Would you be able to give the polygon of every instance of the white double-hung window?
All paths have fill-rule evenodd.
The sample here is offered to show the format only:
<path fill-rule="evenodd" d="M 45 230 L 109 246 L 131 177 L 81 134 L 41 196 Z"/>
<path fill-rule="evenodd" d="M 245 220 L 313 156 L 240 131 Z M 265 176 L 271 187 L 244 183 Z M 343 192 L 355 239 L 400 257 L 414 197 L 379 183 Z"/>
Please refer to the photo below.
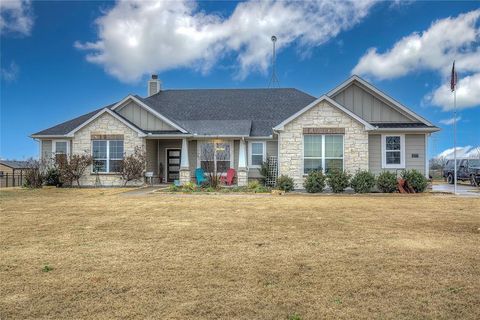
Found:
<path fill-rule="evenodd" d="M 266 160 L 266 142 L 264 141 L 257 141 L 253 142 L 249 142 L 249 167 L 255 168 L 257 167 L 261 167 L 262 163 Z"/>
<path fill-rule="evenodd" d="M 92 171 L 102 173 L 110 173 L 119 172 L 124 155 L 124 140 L 92 140 L 92 150 L 93 162 Z"/>
<path fill-rule="evenodd" d="M 344 136 L 340 134 L 329 134 L 325 135 L 315 134 L 306 134 L 304 137 L 304 174 L 308 174 L 311 171 L 316 170 L 320 170 L 327 172 L 331 169 L 336 169 L 343 170 L 344 163 L 343 159 L 344 141 Z"/>
<path fill-rule="evenodd" d="M 396 134 L 386 134 L 382 136 L 382 168 L 405 168 L 405 139 L 404 135 Z"/>

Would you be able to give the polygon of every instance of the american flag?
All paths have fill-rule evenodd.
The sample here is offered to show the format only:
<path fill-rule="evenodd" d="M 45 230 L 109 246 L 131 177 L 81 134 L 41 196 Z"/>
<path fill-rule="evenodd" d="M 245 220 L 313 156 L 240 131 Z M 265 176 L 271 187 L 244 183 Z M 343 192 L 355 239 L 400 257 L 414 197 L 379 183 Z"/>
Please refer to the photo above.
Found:
<path fill-rule="evenodd" d="M 457 83 L 457 74 L 455 70 L 455 60 L 453 63 L 451 74 L 451 90 L 452 92 L 455 91 Z"/>

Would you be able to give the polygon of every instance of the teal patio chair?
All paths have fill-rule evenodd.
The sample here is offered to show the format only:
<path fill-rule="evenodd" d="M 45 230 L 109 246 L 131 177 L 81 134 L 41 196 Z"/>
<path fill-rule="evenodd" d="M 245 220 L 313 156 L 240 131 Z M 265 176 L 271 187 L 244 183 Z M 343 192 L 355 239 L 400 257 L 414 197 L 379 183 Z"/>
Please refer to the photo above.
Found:
<path fill-rule="evenodd" d="M 203 168 L 197 168 L 195 171 L 195 176 L 197 184 L 197 185 L 201 185 L 203 182 L 207 180 L 204 175 L 204 171 Z"/>

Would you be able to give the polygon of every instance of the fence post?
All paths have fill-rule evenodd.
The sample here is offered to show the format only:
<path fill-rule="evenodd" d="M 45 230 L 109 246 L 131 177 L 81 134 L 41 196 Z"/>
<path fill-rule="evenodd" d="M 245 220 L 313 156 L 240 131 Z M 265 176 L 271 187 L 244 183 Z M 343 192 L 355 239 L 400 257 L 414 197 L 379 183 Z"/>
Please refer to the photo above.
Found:
<path fill-rule="evenodd" d="M 23 184 L 23 170 L 20 170 L 20 185 L 22 188 Z"/>
<path fill-rule="evenodd" d="M 8 188 L 8 173 L 5 174 L 6 182 L 6 188 Z"/>
<path fill-rule="evenodd" d="M 12 176 L 12 187 L 15 187 L 15 181 L 16 183 L 15 176 L 15 171 L 13 171 Z"/>

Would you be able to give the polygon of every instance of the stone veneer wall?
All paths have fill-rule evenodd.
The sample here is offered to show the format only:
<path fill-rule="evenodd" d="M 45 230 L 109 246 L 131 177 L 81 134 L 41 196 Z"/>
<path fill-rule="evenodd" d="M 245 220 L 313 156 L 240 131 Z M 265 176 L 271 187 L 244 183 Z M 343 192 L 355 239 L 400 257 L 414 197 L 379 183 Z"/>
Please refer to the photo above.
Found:
<path fill-rule="evenodd" d="M 368 134 L 365 130 L 364 125 L 355 120 L 337 108 L 332 106 L 328 102 L 323 101 L 291 122 L 284 126 L 284 130 L 279 135 L 279 174 L 287 175 L 293 178 L 295 183 L 295 188 L 303 188 L 304 177 L 303 170 L 303 128 L 310 127 L 337 128 L 345 128 L 344 143 L 344 169 L 352 173 L 358 170 L 368 170 Z"/>
<path fill-rule="evenodd" d="M 75 133 L 72 143 L 72 154 L 81 154 L 85 152 L 92 155 L 91 144 L 91 134 L 120 134 L 124 135 L 124 151 L 127 155 L 133 153 L 136 146 L 140 146 L 145 149 L 145 139 L 137 135 L 139 134 L 109 114 L 105 113 Z M 102 186 L 120 186 L 124 184 L 118 174 L 100 174 L 100 179 Z M 91 167 L 86 170 L 86 172 L 81 180 L 81 186 L 93 186 L 95 183 L 96 175 L 91 173 Z M 129 185 L 139 185 L 143 184 L 143 180 L 141 181 L 132 181 L 127 184 Z"/>

